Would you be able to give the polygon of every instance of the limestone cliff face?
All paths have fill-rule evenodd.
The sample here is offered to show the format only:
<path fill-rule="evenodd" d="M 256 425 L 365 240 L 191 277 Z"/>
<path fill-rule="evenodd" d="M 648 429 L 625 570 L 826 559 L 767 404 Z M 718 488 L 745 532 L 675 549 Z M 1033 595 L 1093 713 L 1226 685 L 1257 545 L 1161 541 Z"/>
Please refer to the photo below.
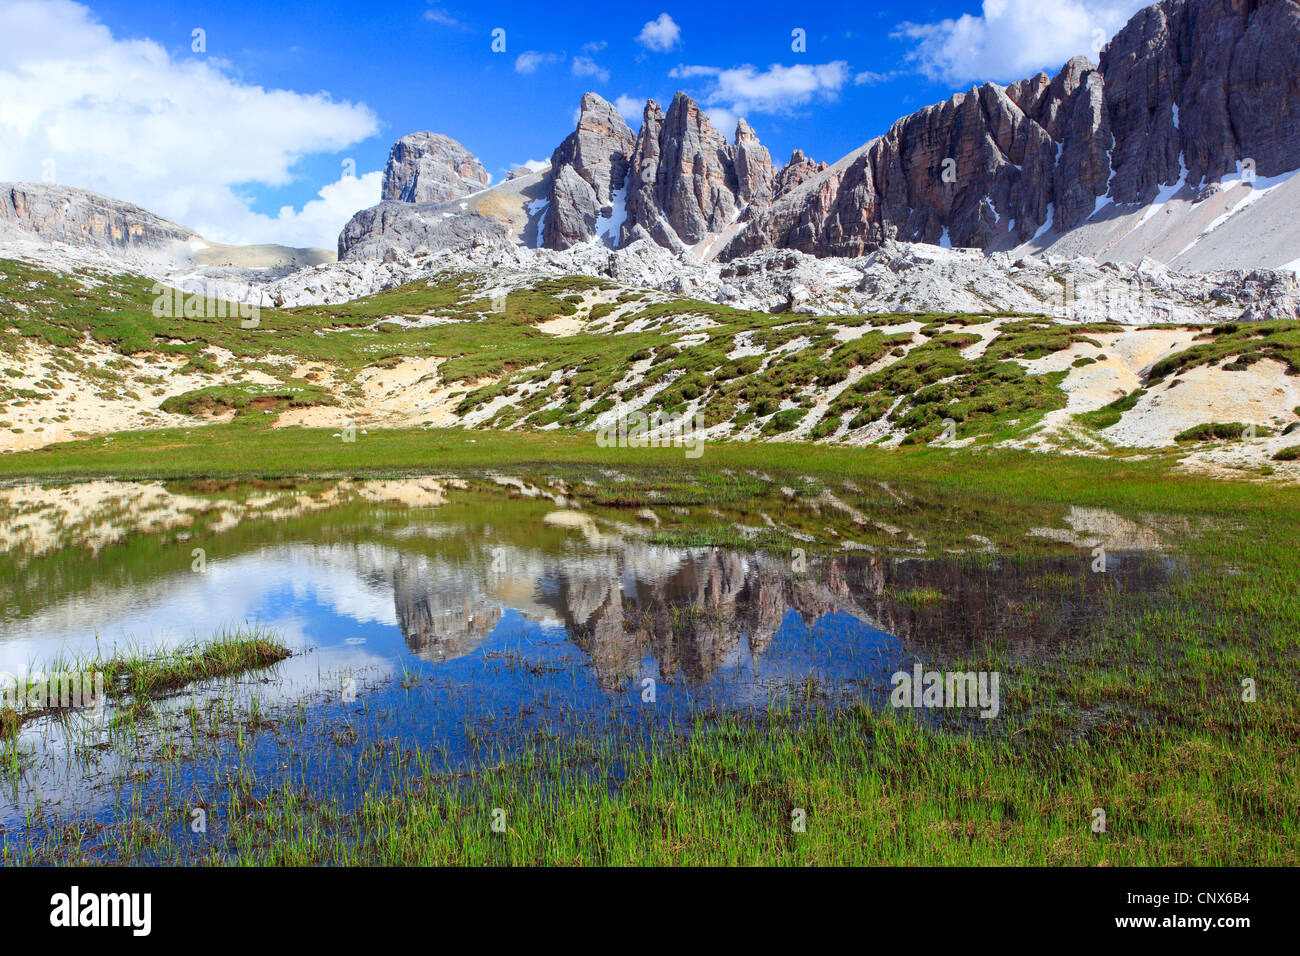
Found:
<path fill-rule="evenodd" d="M 1290 0 L 1164 0 L 1137 13 L 1102 53 L 1100 69 L 1106 79 L 1106 104 L 1116 141 L 1112 195 L 1120 202 L 1149 202 L 1160 185 L 1176 182 L 1185 167 L 1187 183 L 1211 181 L 1234 169 L 1238 161 L 1252 158 L 1261 177 L 1300 167 L 1300 7 Z"/>
<path fill-rule="evenodd" d="M 1032 236 L 1058 207 L 1070 218 L 1093 212 L 1095 189 L 1105 190 L 1104 145 L 1110 142 L 1098 104 L 1100 83 L 1094 68 L 1081 59 L 1071 61 L 1054 80 L 1043 75 L 1006 88 L 987 83 L 901 119 L 884 135 L 827 170 L 815 173 L 796 165 L 781 195 L 769 208 L 751 217 L 747 229 L 728 244 L 721 257 L 731 258 L 769 246 L 792 248 L 818 255 L 858 256 L 890 239 L 976 247 L 1018 243 Z M 1069 179 L 1055 175 L 1058 165 L 1075 171 Z"/>
<path fill-rule="evenodd" d="M 1163 0 L 1138 12 L 1101 53 L 1098 65 L 1076 56 L 1052 76 L 1044 73 L 1004 86 L 987 82 L 900 119 L 886 132 L 829 167 L 810 161 L 799 149 L 779 172 L 749 123 L 741 119 L 730 143 L 688 94 L 677 92 L 666 111 L 650 100 L 635 136 L 612 105 L 593 93 L 583 96 L 576 130 L 555 151 L 543 203 L 530 204 L 534 244 L 561 251 L 600 237 L 607 245 L 624 246 L 644 237 L 672 251 L 730 260 L 767 248 L 793 249 L 819 256 L 859 256 L 893 240 L 1006 251 L 1028 243 L 1032 249 L 1103 218 L 1177 194 L 1191 200 L 1240 167 L 1266 178 L 1300 167 L 1300 8 L 1295 0 Z M 452 226 L 455 210 L 377 209 L 350 222 L 339 250 L 389 248 L 374 239 L 388 229 L 400 249 L 419 243 L 435 248 L 479 234 L 521 236 L 528 230 L 498 228 L 488 221 Z M 384 197 L 405 200 L 425 180 L 415 144 L 395 145 Z M 468 166 L 441 153 L 440 168 L 456 168 L 463 184 Z M 1200 231 L 1198 225 L 1190 238 L 1175 241 L 1164 257 L 1176 256 Z"/>
<path fill-rule="evenodd" d="M 638 237 L 638 230 L 651 237 L 660 245 L 673 249 L 681 248 L 681 242 L 659 214 L 659 192 L 657 188 L 661 154 L 660 139 L 665 116 L 658 104 L 651 100 L 645 104 L 641 125 L 635 141 L 629 171 L 626 201 L 627 218 L 621 228 L 620 245 L 626 245 Z"/>
<path fill-rule="evenodd" d="M 393 145 L 386 165 L 380 199 L 413 203 L 430 202 L 438 203 L 452 200 L 484 188 L 491 178 L 477 158 L 451 137 L 426 131 L 405 135 Z"/>
<path fill-rule="evenodd" d="M 622 232 L 623 245 L 640 235 L 638 227 L 669 248 L 698 243 L 728 227 L 748 205 L 766 206 L 771 200 L 775 174 L 768 150 L 762 147 L 749 124 L 740 120 L 732 144 L 714 128 L 706 113 L 685 93 L 678 92 L 665 114 L 654 101 L 647 103 L 632 158 L 633 182 L 629 185 L 627 215 Z"/>
<path fill-rule="evenodd" d="M 542 242 L 547 248 L 564 249 L 596 235 L 599 219 L 613 221 L 614 203 L 626 183 L 629 160 L 635 141 L 634 135 L 614 106 L 593 92 L 582 97 L 577 128 L 554 152 L 551 162 L 552 170 Z"/>
<path fill-rule="evenodd" d="M 1053 79 L 1043 74 L 1003 87 L 989 82 L 897 121 L 884 136 L 783 194 L 770 207 L 751 216 L 746 228 L 720 254 L 728 259 L 770 246 L 792 248 L 818 255 L 857 255 L 888 239 L 1007 249 L 1046 231 L 1068 231 L 1089 219 L 1105 199 L 1118 204 L 1149 204 L 1164 188 L 1213 182 L 1249 160 L 1258 176 L 1271 176 L 1300 167 L 1300 8 L 1291 0 L 1164 0 L 1137 13 L 1101 54 L 1099 66 L 1075 57 Z"/>
<path fill-rule="evenodd" d="M 773 199 L 775 172 L 770 156 L 747 121 L 739 120 L 732 143 L 715 128 L 704 111 L 685 93 L 676 94 L 666 114 L 653 100 L 646 104 L 639 134 L 634 135 L 612 104 L 591 92 L 582 97 L 577 128 L 554 152 L 542 238 L 546 248 L 565 249 L 601 234 L 612 245 L 623 245 L 646 233 L 660 244 L 675 249 L 695 244 L 729 226 L 747 206 L 766 206 Z"/>
<path fill-rule="evenodd" d="M 737 181 L 726 141 L 695 102 L 683 93 L 677 93 L 666 114 L 660 136 L 659 164 L 656 173 L 656 197 L 665 218 L 684 242 L 692 244 L 703 240 L 708 233 L 718 231 L 734 217 L 737 211 Z"/>
<path fill-rule="evenodd" d="M 738 202 L 744 205 L 766 205 L 774 195 L 776 174 L 769 151 L 761 145 L 755 132 L 745 119 L 738 120 L 732 153 L 737 185 L 736 194 Z"/>
<path fill-rule="evenodd" d="M 48 240 L 129 251 L 150 251 L 161 250 L 198 238 L 192 230 L 155 215 L 140 207 L 84 190 L 59 185 L 30 183 L 0 183 L 0 222 L 14 229 Z"/>

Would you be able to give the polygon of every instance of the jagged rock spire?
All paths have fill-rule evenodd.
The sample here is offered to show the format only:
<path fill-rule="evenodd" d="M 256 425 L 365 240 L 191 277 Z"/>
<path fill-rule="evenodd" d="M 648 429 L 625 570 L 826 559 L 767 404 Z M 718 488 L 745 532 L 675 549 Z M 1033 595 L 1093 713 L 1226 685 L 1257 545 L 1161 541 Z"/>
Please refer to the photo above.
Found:
<path fill-rule="evenodd" d="M 596 93 L 587 93 L 582 97 L 577 127 L 554 152 L 551 161 L 552 172 L 542 242 L 547 248 L 564 249 L 595 236 L 601 219 L 612 220 L 616 197 L 624 188 L 635 137 L 615 107 Z"/>

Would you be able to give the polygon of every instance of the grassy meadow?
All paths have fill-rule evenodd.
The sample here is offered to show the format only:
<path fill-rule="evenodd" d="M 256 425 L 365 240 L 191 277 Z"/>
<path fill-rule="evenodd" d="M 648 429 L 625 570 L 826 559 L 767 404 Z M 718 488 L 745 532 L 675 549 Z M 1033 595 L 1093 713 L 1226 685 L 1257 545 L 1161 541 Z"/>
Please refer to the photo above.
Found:
<path fill-rule="evenodd" d="M 1022 540 L 1026 522 L 1075 505 L 1161 521 L 1183 566 L 1162 594 L 1117 597 L 1060 652 L 1036 664 L 1018 664 L 1004 689 L 1002 714 L 987 726 L 934 727 L 904 712 L 859 707 L 807 717 L 774 710 L 762 721 L 704 720 L 690 732 L 634 748 L 599 737 L 539 741 L 532 751 L 466 775 L 441 771 L 432 753 L 376 754 L 375 760 L 401 762 L 395 785 L 365 793 L 359 805 L 343 808 L 296 782 L 234 777 L 223 796 L 227 832 L 202 859 L 217 863 L 500 863 L 633 864 L 724 863 L 1295 864 L 1300 861 L 1300 698 L 1296 685 L 1300 652 L 1300 560 L 1294 547 L 1300 515 L 1300 488 L 1260 481 L 1215 480 L 1178 473 L 1166 457 L 1091 458 L 1006 451 L 912 447 L 891 452 L 792 445 L 718 444 L 693 462 L 674 449 L 603 449 L 588 434 L 376 431 L 347 444 L 323 431 L 228 426 L 121 435 L 0 458 L 0 473 L 12 480 L 66 481 L 102 477 L 238 481 L 291 475 L 510 474 L 578 480 L 618 473 L 624 481 L 596 481 L 584 492 L 590 505 L 623 510 L 707 501 L 739 514 L 773 483 L 901 487 L 917 497 L 911 527 L 932 530 L 935 544 L 957 540 L 939 529 L 945 524 L 1005 541 Z M 94 851 L 122 859 L 192 860 L 194 852 L 138 818 L 96 832 L 95 840 L 53 839 L 25 848 L 30 862 L 75 860 Z M 722 523 L 678 532 L 694 544 L 731 544 Z M 969 664 L 978 670 L 1001 667 L 995 639 Z M 1105 812 L 1105 832 L 1094 832 L 1097 809 Z M 1254 682 L 1254 700 L 1243 700 L 1246 679 Z"/>
<path fill-rule="evenodd" d="M 1158 594 L 1116 594 L 1053 654 L 1011 667 L 994 633 L 972 654 L 971 669 L 1007 671 L 998 719 L 948 726 L 890 709 L 771 709 L 762 720 L 706 719 L 640 745 L 576 731 L 471 771 L 446 772 L 433 751 L 377 749 L 356 772 L 362 799 L 345 806 L 298 778 L 256 775 L 239 761 L 210 787 L 217 836 L 198 845 L 176 829 L 186 805 L 123 805 L 112 819 L 51 822 L 19 847 L 2 834 L 4 863 L 173 862 L 228 864 L 763 864 L 1298 865 L 1300 850 L 1300 486 L 1266 480 L 1267 468 L 1220 480 L 1177 468 L 1180 449 L 1059 454 L 991 447 L 1066 405 L 1059 371 L 1031 376 L 1021 364 L 1113 330 L 1029 316 L 776 316 L 632 291 L 582 276 L 534 283 L 493 304 L 466 276 L 444 276 L 333 306 L 262 310 L 256 329 L 223 318 L 153 316 L 150 282 L 131 276 L 59 276 L 6 260 L 0 268 L 0 419 L 55 390 L 61 371 L 94 377 L 106 402 L 161 394 L 171 362 L 187 373 L 216 372 L 218 350 L 240 366 L 232 380 L 166 398 L 162 410 L 186 416 L 234 409 L 233 421 L 93 435 L 0 456 L 0 483 L 10 487 L 100 480 L 159 481 L 174 489 L 430 475 L 565 482 L 584 508 L 629 517 L 647 509 L 710 508 L 717 516 L 666 523 L 654 540 L 664 545 L 842 552 L 844 514 L 808 507 L 757 538 L 736 531 L 815 485 L 857 508 L 893 509 L 891 520 L 941 555 L 986 538 L 1008 560 L 1044 545 L 1026 534 L 1074 509 L 1098 509 L 1158 526 L 1178 571 Z M 256 411 L 341 402 L 356 394 L 356 374 L 413 357 L 434 359 L 465 415 L 513 395 L 476 429 L 362 427 L 350 442 L 334 428 L 274 428 Z M 647 410 L 687 411 L 771 438 L 797 428 L 825 390 L 848 381 L 809 438 L 833 440 L 882 421 L 906 435 L 900 448 L 783 442 L 710 441 L 696 460 L 673 448 L 602 448 L 585 428 L 618 400 L 647 399 Z M 152 705 L 227 674 L 256 674 L 285 654 L 272 635 L 253 633 L 168 656 L 97 661 L 129 708 L 129 733 L 148 735 Z M 1240 369 L 1266 358 L 1296 366 L 1297 322 L 1205 329 L 1194 346 L 1158 363 L 1145 387 L 1207 363 Z M 156 376 L 127 376 L 79 356 L 86 342 L 158 365 Z M 237 754 L 276 733 L 258 717 L 233 717 L 224 729 Z M 1143 395 L 1141 388 L 1075 420 L 1089 434 L 1115 424 Z M 13 362 L 33 342 L 54 352 L 47 380 L 25 381 Z M 141 536 L 130 559 L 140 565 L 188 562 Z M 20 608 L 28 569 L 0 567 L 0 589 Z M 978 340 L 964 330 L 996 318 L 1004 322 L 978 358 L 961 354 Z M 548 336 L 537 326 L 575 315 L 602 331 Z M 960 449 L 928 444 L 948 419 L 978 444 Z M 163 775 L 191 758 L 168 737 L 158 747 Z M 1235 439 L 1230 423 L 1206 423 L 1186 441 Z M 331 368 L 335 389 L 288 371 Z M 67 556 L 45 559 L 44 570 L 77 578 Z M 944 598 L 922 588 L 900 598 L 920 608 Z M 18 711 L 3 718 L 7 737 L 27 721 Z M 707 320 L 684 347 L 683 321 Z M 887 555 L 889 540 L 880 532 L 866 543 Z M 0 773 L 21 773 L 11 749 Z M 755 354 L 729 358 L 740 342 Z M 367 783 L 381 765 L 385 785 Z"/>

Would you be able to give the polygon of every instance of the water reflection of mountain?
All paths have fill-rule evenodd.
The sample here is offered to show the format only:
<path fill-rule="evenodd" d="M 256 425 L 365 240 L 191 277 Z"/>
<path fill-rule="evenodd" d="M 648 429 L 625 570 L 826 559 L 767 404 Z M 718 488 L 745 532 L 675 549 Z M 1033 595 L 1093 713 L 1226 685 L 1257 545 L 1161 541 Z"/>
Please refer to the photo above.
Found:
<path fill-rule="evenodd" d="M 451 565 L 424 558 L 398 560 L 391 570 L 398 624 L 410 650 L 430 660 L 443 661 L 466 655 L 482 644 L 508 607 L 533 620 L 563 623 L 570 639 L 587 655 L 602 687 L 615 687 L 644 672 L 647 658 L 657 662 L 661 678 L 696 683 L 710 679 L 743 649 L 761 657 L 791 610 L 807 625 L 838 611 L 911 644 L 922 657 L 941 652 L 966 653 L 979 638 L 996 637 L 1012 652 L 1028 652 L 1046 642 L 1062 639 L 1098 606 L 1097 591 L 1125 581 L 1125 574 L 1089 574 L 1086 562 L 1067 557 L 1030 563 L 1013 561 L 896 560 L 873 555 L 839 556 L 815 563 L 807 571 L 796 572 L 789 561 L 762 555 L 741 555 L 718 550 L 679 550 L 625 541 L 595 553 L 556 555 L 511 550 L 499 572 L 478 564 Z M 913 592 L 937 592 L 939 599 L 918 605 L 897 598 Z M 1158 567 L 1134 563 L 1127 574 L 1162 575 Z M 1068 587 L 1043 590 L 1043 582 L 1069 582 Z"/>
<path fill-rule="evenodd" d="M 853 595 L 872 585 L 871 562 L 858 562 L 852 587 L 843 574 L 822 581 L 794 574 L 787 563 L 759 556 L 744 557 L 719 550 L 681 554 L 675 565 L 658 577 L 588 574 L 582 569 L 557 571 L 559 605 L 571 638 L 589 656 L 602 686 L 617 686 L 637 673 L 648 656 L 658 662 L 660 674 L 668 680 L 706 681 L 734 657 L 744 641 L 753 654 L 764 653 L 788 611 L 795 610 L 807 625 L 837 610 L 865 619 L 866 614 Z"/>
<path fill-rule="evenodd" d="M 473 575 L 452 573 L 445 567 L 440 574 L 430 574 L 426 561 L 417 566 L 400 557 L 392 571 L 395 609 L 400 631 L 409 649 L 419 657 L 435 662 L 455 659 L 470 653 L 483 643 L 502 618 L 502 607 L 474 587 Z"/>
<path fill-rule="evenodd" d="M 883 585 L 882 562 L 871 558 L 835 561 L 815 577 L 795 574 L 786 561 L 711 550 L 687 551 L 631 544 L 598 553 L 565 557 L 511 552 L 501 572 L 475 565 L 450 565 L 423 558 L 399 557 L 390 567 L 398 626 L 411 651 L 429 660 L 443 661 L 466 655 L 482 645 L 508 606 L 531 620 L 558 622 L 590 659 L 601 686 L 617 686 L 643 670 L 642 662 L 653 657 L 663 678 L 707 681 L 746 642 L 751 653 L 762 654 L 791 608 L 808 624 L 837 610 L 870 620 L 859 596 L 878 593 Z"/>

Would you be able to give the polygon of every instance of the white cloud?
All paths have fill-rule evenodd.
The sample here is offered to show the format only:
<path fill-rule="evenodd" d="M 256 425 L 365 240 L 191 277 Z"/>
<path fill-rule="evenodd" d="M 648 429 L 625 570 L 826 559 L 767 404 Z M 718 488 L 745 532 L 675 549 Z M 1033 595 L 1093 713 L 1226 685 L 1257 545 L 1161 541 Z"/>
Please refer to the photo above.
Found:
<path fill-rule="evenodd" d="M 513 67 L 517 73 L 528 75 L 536 72 L 539 67 L 559 61 L 563 58 L 558 54 L 541 52 L 529 50 L 522 53 L 517 56 Z"/>
<path fill-rule="evenodd" d="M 585 43 L 581 48 L 584 53 L 593 54 L 601 52 L 608 46 L 608 41 L 593 41 Z"/>
<path fill-rule="evenodd" d="M 618 96 L 614 101 L 614 105 L 622 117 L 635 128 L 643 118 L 645 104 L 648 98 L 629 96 L 624 94 Z"/>
<path fill-rule="evenodd" d="M 711 107 L 726 106 L 732 113 L 742 115 L 752 112 L 781 112 L 807 103 L 816 98 L 832 99 L 851 77 L 847 62 L 833 61 L 826 64 L 785 66 L 776 63 L 763 72 L 748 64 L 727 69 L 704 66 L 680 66 L 670 71 L 670 76 L 677 79 L 712 78 L 713 84 L 705 95 L 705 103 Z"/>
<path fill-rule="evenodd" d="M 237 237 L 255 235 L 274 235 L 276 242 L 290 246 L 334 249 L 342 226 L 359 210 L 375 205 L 380 201 L 383 171 L 377 170 L 359 176 L 347 176 L 322 188 L 317 198 L 305 203 L 301 211 L 289 206 L 282 207 L 275 217 L 233 208 L 223 214 L 223 222 L 230 224 L 221 231 L 237 238 L 228 241 L 244 241 Z M 206 237 L 223 242 L 221 235 L 213 232 Z"/>
<path fill-rule="evenodd" d="M 968 15 L 927 24 L 901 23 L 893 36 L 916 42 L 906 59 L 931 80 L 956 84 L 983 80 L 1010 81 L 1023 78 L 1044 69 L 1055 73 L 1071 56 L 1086 55 L 1095 62 L 1103 41 L 1112 37 L 1136 11 L 1147 5 L 1147 0 L 983 0 L 981 16 Z"/>
<path fill-rule="evenodd" d="M 424 20 L 443 26 L 456 29 L 466 29 L 467 25 L 450 13 L 438 5 L 438 0 L 428 0 L 430 5 L 423 15 Z"/>
<path fill-rule="evenodd" d="M 881 72 L 868 70 L 857 73 L 854 77 L 854 85 L 873 85 L 889 81 L 899 76 L 901 71 L 893 70 Z"/>
<path fill-rule="evenodd" d="M 732 111 L 723 107 L 707 107 L 705 112 L 716 129 L 730 139 L 737 126 L 739 117 Z"/>
<path fill-rule="evenodd" d="M 703 76 L 717 76 L 722 72 L 721 68 L 696 65 L 679 65 L 668 72 L 671 78 L 695 78 Z"/>
<path fill-rule="evenodd" d="M 641 32 L 636 38 L 637 42 L 648 49 L 658 52 L 667 52 L 673 49 L 680 41 L 681 33 L 680 28 L 667 12 L 660 14 L 658 18 L 645 23 Z"/>
<path fill-rule="evenodd" d="M 303 211 L 270 217 L 253 213 L 246 192 L 255 185 L 286 186 L 295 180 L 294 166 L 308 155 L 338 152 L 378 132 L 378 118 L 364 105 L 333 101 L 326 93 L 305 94 L 250 85 L 231 76 L 222 61 L 198 56 L 175 60 L 155 41 L 118 39 L 83 6 L 66 0 L 0 0 L 0 163 L 0 180 L 40 180 L 51 162 L 56 181 L 136 203 L 218 241 L 305 244 L 333 248 L 338 230 L 359 205 L 343 213 L 338 204 L 351 199 L 356 183 L 326 187 Z M 218 46 L 221 38 L 208 35 L 209 51 Z"/>
<path fill-rule="evenodd" d="M 572 62 L 572 72 L 574 76 L 588 76 L 596 78 L 601 84 L 609 81 L 610 73 L 590 58 L 585 56 L 575 56 Z"/>

